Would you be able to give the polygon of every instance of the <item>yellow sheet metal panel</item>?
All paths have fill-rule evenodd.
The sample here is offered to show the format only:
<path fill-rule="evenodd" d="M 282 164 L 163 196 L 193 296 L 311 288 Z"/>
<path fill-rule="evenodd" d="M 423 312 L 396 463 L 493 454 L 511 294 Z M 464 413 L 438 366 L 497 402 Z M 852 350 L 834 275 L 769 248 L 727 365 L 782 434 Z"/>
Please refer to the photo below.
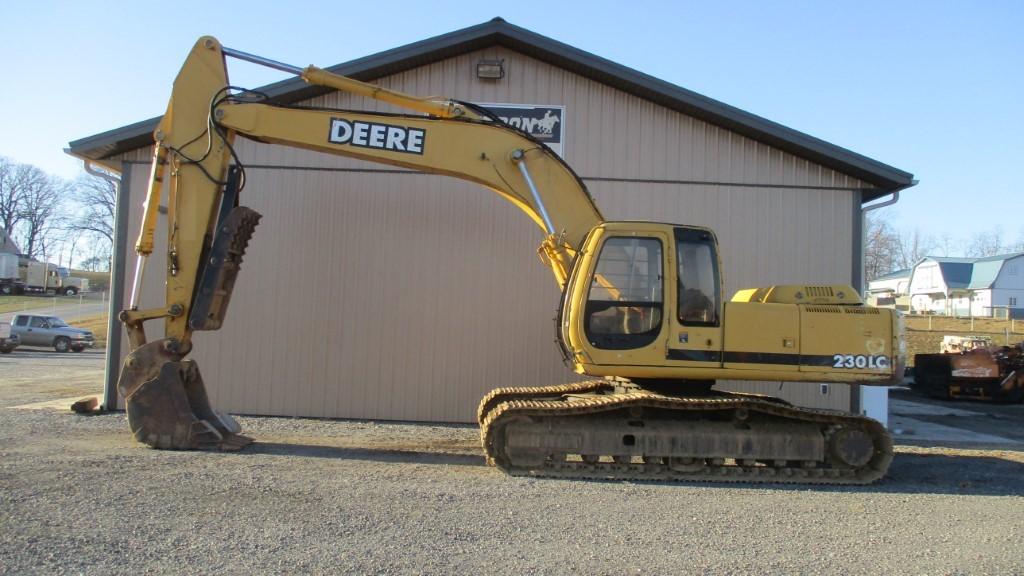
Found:
<path fill-rule="evenodd" d="M 551 321 L 559 297 L 548 272 L 534 252 L 541 238 L 534 224 L 508 203 L 465 182 L 287 147 L 238 141 L 238 149 L 249 170 L 242 201 L 265 215 L 251 242 L 223 330 L 195 335 L 196 354 L 215 407 L 237 413 L 471 422 L 479 398 L 492 387 L 557 383 L 574 378 L 558 358 Z M 566 160 L 584 179 L 608 219 L 648 219 L 712 227 L 720 240 L 727 299 L 736 288 L 787 283 L 850 283 L 853 192 L 810 188 L 856 188 L 864 185 L 855 179 L 498 46 L 379 79 L 381 85 L 414 94 L 439 94 L 480 102 L 566 105 Z M 845 409 L 850 401 L 846 387 L 796 384 L 723 383 L 728 388 L 780 395 L 797 404 Z M 334 92 L 305 102 L 310 105 L 397 112 L 394 106 Z M 479 58 L 505 59 L 507 76 L 500 82 L 479 82 L 472 69 Z M 152 257 L 144 293 L 152 304 L 162 297 L 162 253 Z M 148 161 L 148 150 L 126 154 L 127 160 Z M 148 167 L 139 165 L 133 182 L 144 182 Z M 132 209 L 131 238 L 137 234 L 138 209 Z M 132 206 L 140 206 L 142 190 L 132 190 Z"/>
<path fill-rule="evenodd" d="M 779 357 L 790 357 L 800 353 L 800 318 L 798 310 L 792 305 L 727 302 L 725 306 L 725 350 L 731 354 L 724 359 L 724 367 L 731 369 L 761 370 L 777 372 L 797 371 L 798 365 L 791 361 L 771 362 L 772 355 Z"/>
<path fill-rule="evenodd" d="M 827 305 L 803 306 L 800 319 L 802 334 L 814 334 L 814 338 L 805 338 L 802 351 L 805 355 L 823 357 L 825 365 L 801 365 L 801 371 L 839 374 L 843 372 L 855 372 L 869 374 L 879 374 L 890 373 L 895 362 L 892 339 L 893 310 L 867 307 L 850 307 Z M 848 325 L 852 321 L 858 328 L 853 331 L 830 328 L 841 323 Z"/>

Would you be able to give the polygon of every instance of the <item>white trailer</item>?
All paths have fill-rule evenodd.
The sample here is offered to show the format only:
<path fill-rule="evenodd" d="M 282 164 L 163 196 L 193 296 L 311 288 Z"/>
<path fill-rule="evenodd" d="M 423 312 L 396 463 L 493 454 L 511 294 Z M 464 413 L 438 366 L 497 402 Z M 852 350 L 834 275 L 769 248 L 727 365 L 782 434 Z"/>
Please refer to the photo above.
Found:
<path fill-rule="evenodd" d="M 18 255 L 10 253 L 0 253 L 0 294 L 5 295 L 9 295 L 21 292 L 23 284 L 19 276 L 18 263 Z"/>

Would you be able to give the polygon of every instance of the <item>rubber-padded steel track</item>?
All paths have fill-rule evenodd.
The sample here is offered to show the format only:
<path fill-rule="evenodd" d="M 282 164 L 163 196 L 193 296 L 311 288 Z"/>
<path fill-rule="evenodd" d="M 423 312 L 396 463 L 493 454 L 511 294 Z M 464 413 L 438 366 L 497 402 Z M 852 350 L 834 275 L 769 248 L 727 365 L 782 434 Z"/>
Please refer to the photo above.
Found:
<path fill-rule="evenodd" d="M 510 387 L 494 389 L 483 398 L 478 409 L 478 424 L 482 425 L 488 413 L 501 403 L 518 400 L 540 400 L 548 397 L 557 399 L 566 394 L 583 394 L 601 391 L 610 391 L 615 388 L 610 382 L 603 380 L 592 380 L 541 387 Z"/>
<path fill-rule="evenodd" d="M 674 397 L 639 389 L 618 392 L 613 382 L 599 380 L 538 388 L 508 388 L 494 390 L 482 400 L 479 412 L 482 442 L 488 462 L 513 475 L 560 478 L 779 483 L 836 484 L 869 484 L 883 477 L 893 457 L 892 439 L 881 424 L 869 418 L 832 411 L 801 408 L 749 395 L 726 395 L 714 397 Z M 718 413 L 741 411 L 778 422 L 817 426 L 822 432 L 826 446 L 837 434 L 855 433 L 871 440 L 870 456 L 863 465 L 853 466 L 840 462 L 829 454 L 820 462 L 795 461 L 753 462 L 749 460 L 718 458 L 696 459 L 696 465 L 671 467 L 669 457 L 617 458 L 613 462 L 605 455 L 599 461 L 567 458 L 565 454 L 551 454 L 539 465 L 514 461 L 507 450 L 505 429 L 509 424 L 526 420 L 543 425 L 578 417 L 599 417 L 628 410 L 642 411 L 646 409 L 677 412 L 682 416 L 699 416 L 693 412 Z"/>

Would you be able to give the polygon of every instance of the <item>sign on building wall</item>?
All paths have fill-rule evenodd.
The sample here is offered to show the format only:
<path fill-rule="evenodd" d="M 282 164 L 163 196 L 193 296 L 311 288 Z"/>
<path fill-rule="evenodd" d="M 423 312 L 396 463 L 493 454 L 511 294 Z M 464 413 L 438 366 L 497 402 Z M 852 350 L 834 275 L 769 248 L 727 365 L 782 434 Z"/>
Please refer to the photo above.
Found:
<path fill-rule="evenodd" d="M 502 104 L 482 103 L 478 105 L 492 112 L 507 124 L 526 131 L 535 138 L 544 143 L 559 155 L 563 157 L 565 106 L 532 105 L 528 104 Z"/>

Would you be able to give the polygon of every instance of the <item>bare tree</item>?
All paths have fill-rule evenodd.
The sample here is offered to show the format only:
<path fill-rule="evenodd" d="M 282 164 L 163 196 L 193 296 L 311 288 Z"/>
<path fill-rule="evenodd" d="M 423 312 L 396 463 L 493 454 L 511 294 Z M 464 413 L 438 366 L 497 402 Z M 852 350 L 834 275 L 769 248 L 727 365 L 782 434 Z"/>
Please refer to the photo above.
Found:
<path fill-rule="evenodd" d="M 895 262 L 896 267 L 902 269 L 909 269 L 922 258 L 934 252 L 938 244 L 933 237 L 924 237 L 918 228 L 911 232 L 902 232 L 897 235 Z"/>
<path fill-rule="evenodd" d="M 113 183 L 105 179 L 90 175 L 83 175 L 75 181 L 75 200 L 81 207 L 77 217 L 70 223 L 70 229 L 89 234 L 105 240 L 108 244 L 112 244 L 117 190 Z"/>
<path fill-rule="evenodd" d="M 32 166 L 15 163 L 5 157 L 0 157 L 0 226 L 10 234 L 13 234 L 13 229 L 22 220 L 22 192 L 26 185 L 26 181 L 30 180 L 39 175 L 31 170 Z"/>
<path fill-rule="evenodd" d="M 944 232 L 936 241 L 935 250 L 937 255 L 952 257 L 960 257 L 964 256 L 963 243 L 952 236 L 949 232 Z"/>
<path fill-rule="evenodd" d="M 976 233 L 967 244 L 965 254 L 969 257 L 984 257 L 997 255 L 1009 251 L 1003 244 L 1001 227 L 997 227 L 987 232 Z"/>
<path fill-rule="evenodd" d="M 865 278 L 869 281 L 893 271 L 896 267 L 897 260 L 900 247 L 899 236 L 895 232 L 886 215 L 875 212 L 867 214 L 865 226 L 864 266 Z"/>
<path fill-rule="evenodd" d="M 1013 245 L 1009 246 L 1011 252 L 1024 252 L 1024 227 L 1022 227 L 1018 235 L 1017 240 Z"/>
<path fill-rule="evenodd" d="M 80 265 L 83 270 L 98 272 L 109 272 L 109 264 L 110 262 L 109 257 L 93 256 L 82 261 Z"/>
<path fill-rule="evenodd" d="M 28 165 L 20 165 L 25 167 L 24 177 L 19 180 L 20 207 L 18 212 L 20 220 L 16 228 L 22 249 L 29 257 L 46 256 L 63 233 L 64 203 L 68 195 L 69 187 L 66 182 L 54 177 L 50 177 L 36 167 Z"/>

